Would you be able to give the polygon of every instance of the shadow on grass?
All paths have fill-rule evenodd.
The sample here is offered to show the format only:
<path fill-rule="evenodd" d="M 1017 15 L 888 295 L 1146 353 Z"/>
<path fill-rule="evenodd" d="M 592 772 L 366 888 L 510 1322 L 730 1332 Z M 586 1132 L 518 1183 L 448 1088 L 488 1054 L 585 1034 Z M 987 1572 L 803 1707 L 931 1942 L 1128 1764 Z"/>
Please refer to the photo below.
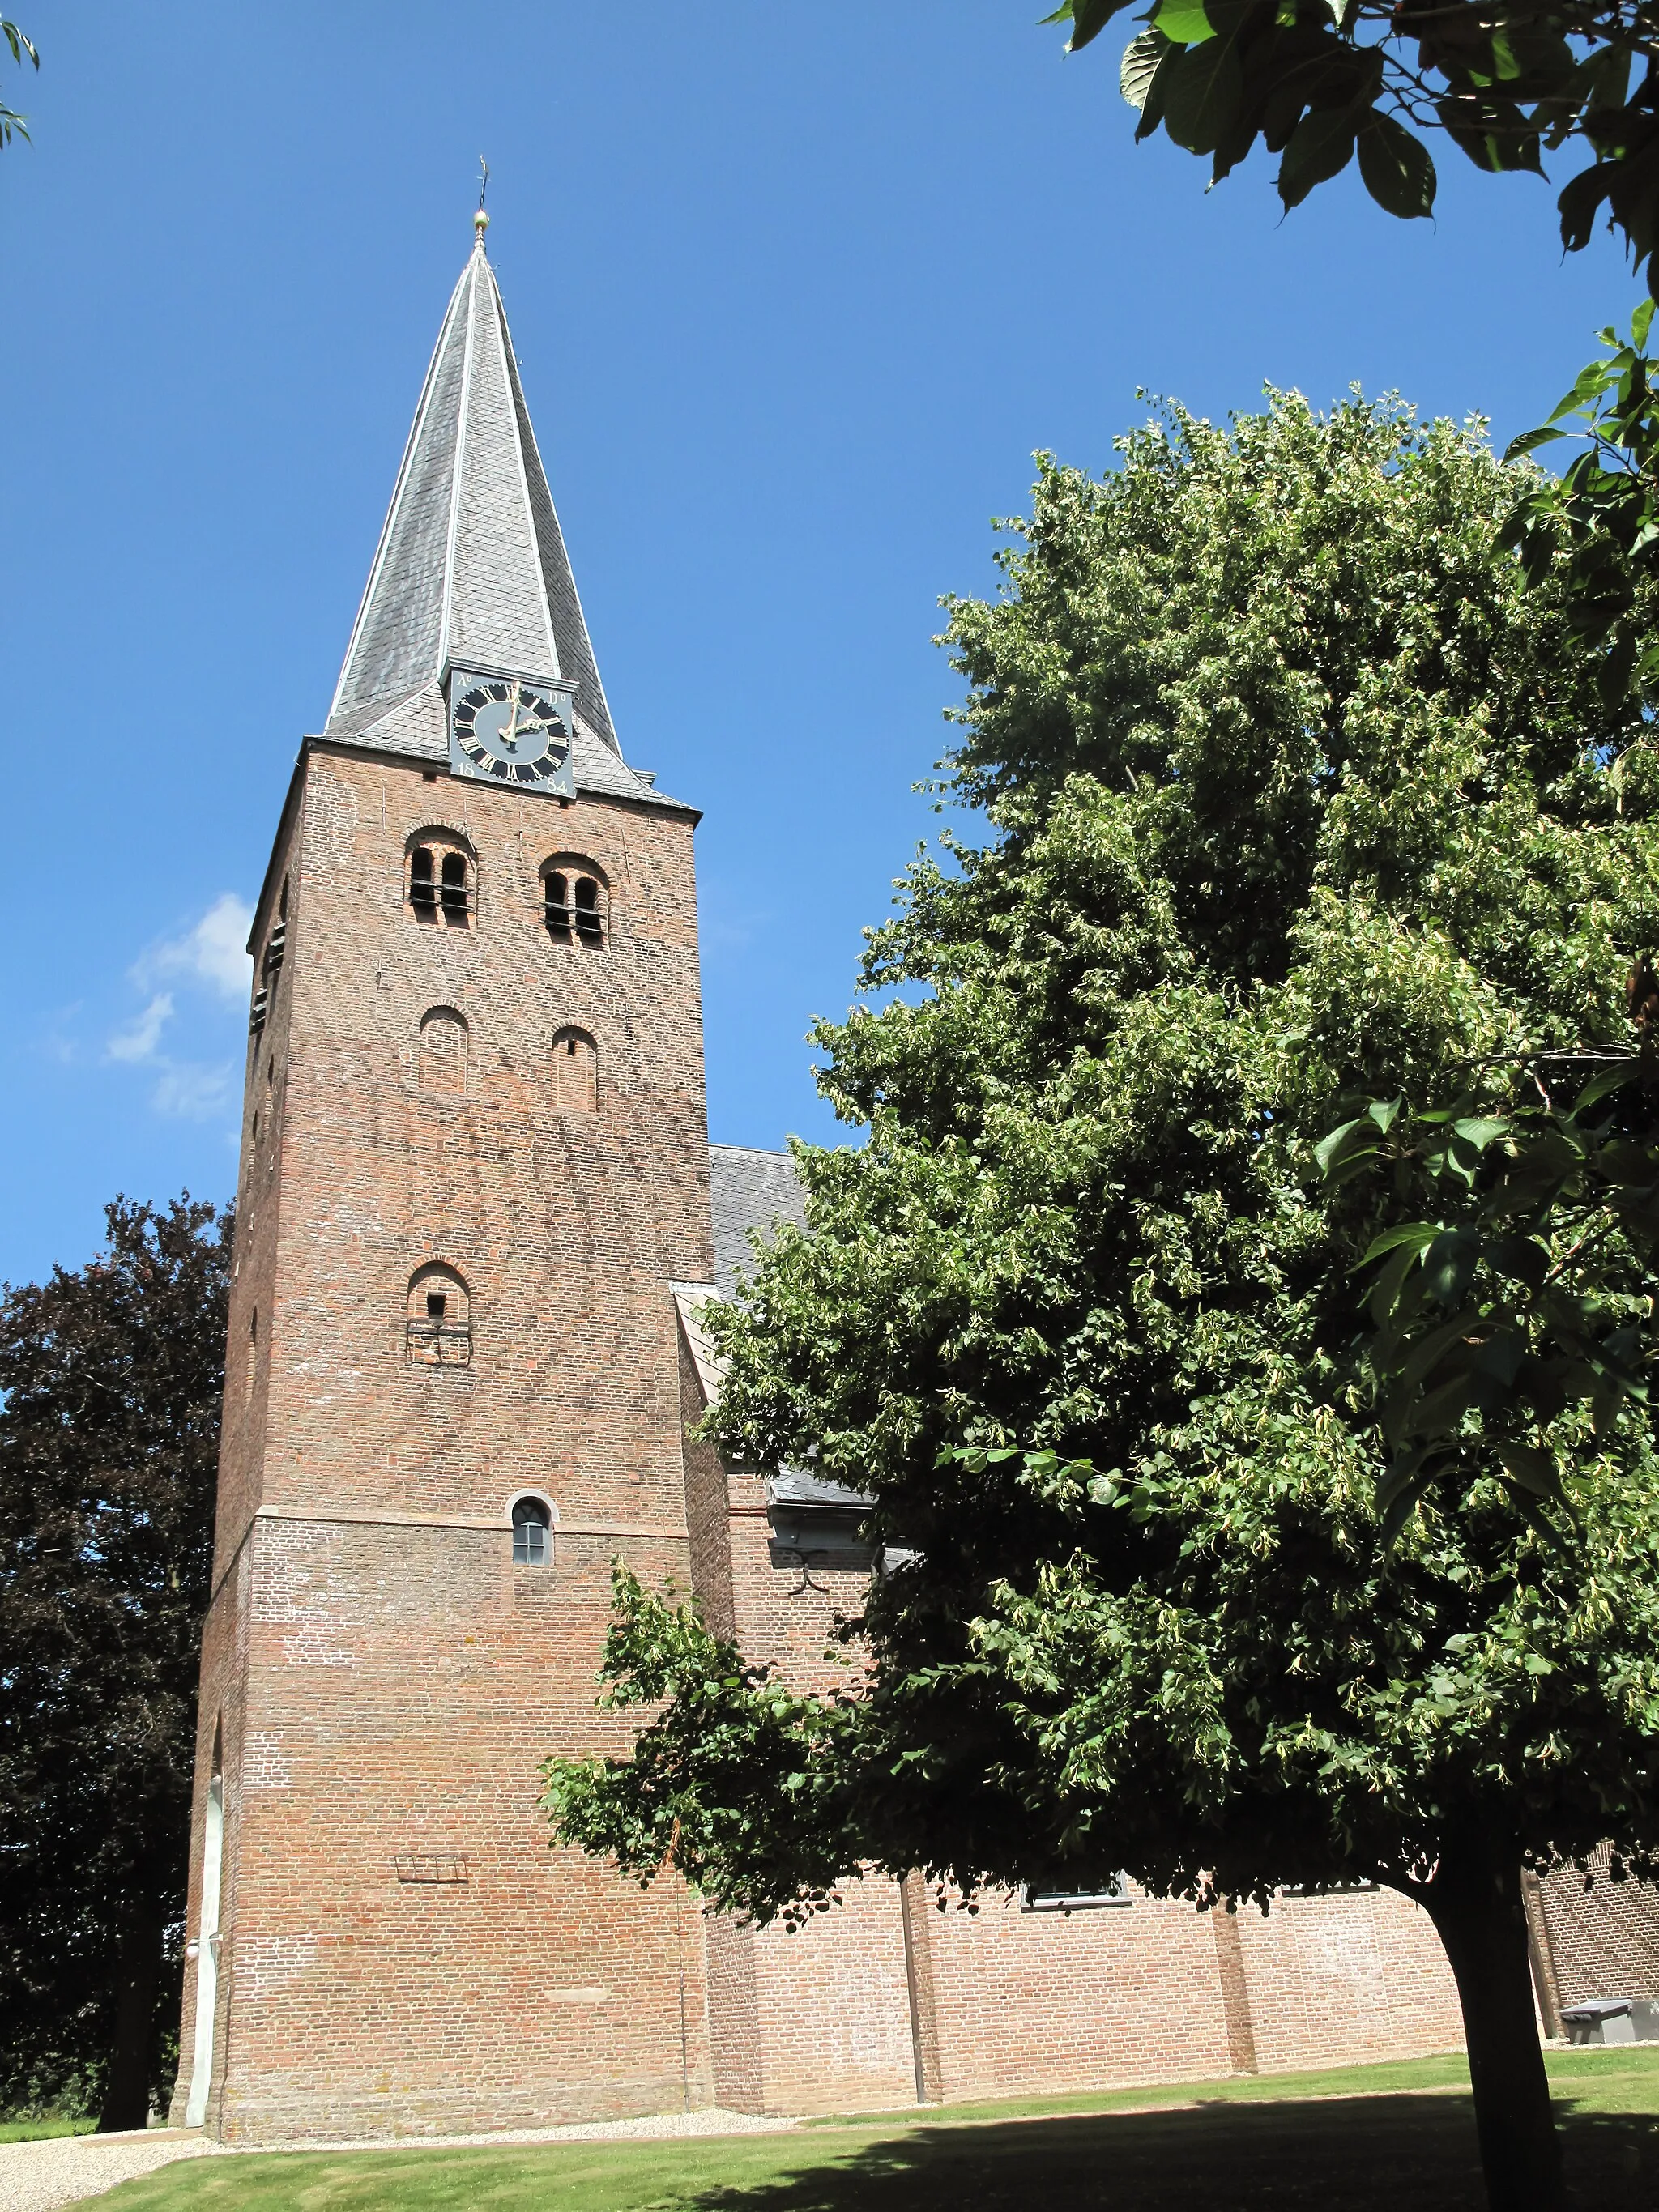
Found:
<path fill-rule="evenodd" d="M 1471 2108 L 1467 2098 L 1401 2095 L 1271 2106 L 1212 2104 L 1185 2112 L 921 2128 L 881 2139 L 816 2166 L 804 2158 L 772 2180 L 689 2192 L 679 2203 L 699 2212 L 1234 2212 L 1234 2208 L 1317 2208 L 1317 2212 L 1398 2212 L 1407 2203 L 1444 2212 L 1484 2212 L 1485 2202 Z M 1652 2117 L 1561 2112 L 1571 2182 L 1582 2206 L 1659 2203 L 1659 2120 Z"/>

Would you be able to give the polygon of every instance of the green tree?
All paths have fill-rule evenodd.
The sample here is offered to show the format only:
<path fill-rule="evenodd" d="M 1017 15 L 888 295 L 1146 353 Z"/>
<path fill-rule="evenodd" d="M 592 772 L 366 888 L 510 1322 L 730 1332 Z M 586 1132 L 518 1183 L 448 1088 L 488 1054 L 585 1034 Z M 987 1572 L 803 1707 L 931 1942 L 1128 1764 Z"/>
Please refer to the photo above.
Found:
<path fill-rule="evenodd" d="M 1123 1867 L 1157 1893 L 1265 1904 L 1276 1885 L 1377 1879 L 1422 1903 L 1442 1936 L 1464 2007 L 1483 2156 L 1494 2208 L 1559 2206 L 1562 2179 L 1528 1990 L 1521 1876 L 1612 1838 L 1638 1874 L 1659 1848 L 1659 1470 L 1644 1411 L 1626 1394 L 1597 1433 L 1585 1402 L 1563 1402 L 1550 1436 L 1577 1534 L 1570 1543 L 1474 1425 L 1457 1467 L 1384 1529 L 1376 1495 L 1389 1463 L 1355 1341 L 1360 1264 L 1379 1234 L 1421 1211 L 1423 1169 L 1327 1177 L 1318 1150 L 1355 1097 L 1446 1099 L 1480 1070 L 1629 1039 L 1628 970 L 1659 935 L 1659 782 L 1636 709 L 1605 703 L 1560 601 L 1493 551 L 1516 483 L 1470 429 L 1354 400 L 1327 417 L 1281 394 L 1226 431 L 1169 410 L 1098 482 L 1044 459 L 1031 520 L 1013 525 L 997 599 L 950 601 L 948 641 L 970 688 L 945 787 L 988 830 L 913 866 L 863 962 L 861 1006 L 817 1032 L 823 1092 L 868 1139 L 859 1149 L 799 1149 L 810 1228 L 782 1233 L 713 1325 L 731 1367 L 713 1430 L 746 1465 L 811 1464 L 873 1492 L 872 1533 L 897 1555 L 848 1629 L 868 1660 L 838 1698 L 806 1698 L 623 1575 L 606 1668 L 612 1700 L 654 1706 L 631 1759 L 549 1765 L 555 1832 L 648 1877 L 671 1863 L 718 1903 L 768 1918 L 819 1907 L 862 1862 L 956 1882 L 1085 1887 Z"/>
<path fill-rule="evenodd" d="M 108 1249 L 79 1271 L 56 1269 L 46 1283 L 5 1288 L 0 1302 L 0 2104 L 70 2100 L 98 2110 L 102 2129 L 142 2127 L 171 2063 L 182 1951 L 200 1632 L 209 1593 L 232 1218 L 185 1196 L 162 1210 L 118 1198 L 106 1210 Z"/>
<path fill-rule="evenodd" d="M 1603 209 L 1640 266 L 1659 232 L 1659 11 L 1647 0 L 1154 0 L 1121 58 L 1119 87 L 1139 116 L 1138 139 L 1164 129 L 1174 143 L 1209 160 L 1217 182 L 1247 157 L 1258 140 L 1279 160 L 1278 190 L 1287 210 L 1357 159 L 1363 183 L 1379 205 L 1402 219 L 1431 215 L 1437 186 L 1433 160 L 1420 132 L 1442 133 L 1483 172 L 1543 171 L 1543 155 L 1571 143 L 1593 158 L 1565 185 L 1557 201 L 1562 240 L 1570 251 L 1585 246 Z M 1048 21 L 1072 23 L 1069 52 L 1089 46 L 1133 0 L 1066 0 Z"/>

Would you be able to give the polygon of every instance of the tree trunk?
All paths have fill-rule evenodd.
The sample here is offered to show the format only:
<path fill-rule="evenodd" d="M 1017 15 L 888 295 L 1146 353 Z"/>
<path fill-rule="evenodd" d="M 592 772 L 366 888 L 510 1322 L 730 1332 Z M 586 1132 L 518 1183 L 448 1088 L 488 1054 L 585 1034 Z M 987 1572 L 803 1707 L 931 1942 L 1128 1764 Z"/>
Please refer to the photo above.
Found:
<path fill-rule="evenodd" d="M 1533 2004 L 1520 1848 L 1512 1839 L 1475 1835 L 1448 1840 L 1431 1881 L 1415 1892 L 1437 1929 L 1456 1981 L 1465 2028 L 1479 2140 L 1491 2212 L 1564 2212 L 1567 2203 L 1561 2155 Z"/>
<path fill-rule="evenodd" d="M 141 2130 L 148 2126 L 158 1994 L 164 1944 L 163 1921 L 154 1894 L 137 1882 L 129 1893 L 120 1940 L 117 1973 L 117 2004 L 108 2069 L 99 2121 L 99 2132 Z"/>

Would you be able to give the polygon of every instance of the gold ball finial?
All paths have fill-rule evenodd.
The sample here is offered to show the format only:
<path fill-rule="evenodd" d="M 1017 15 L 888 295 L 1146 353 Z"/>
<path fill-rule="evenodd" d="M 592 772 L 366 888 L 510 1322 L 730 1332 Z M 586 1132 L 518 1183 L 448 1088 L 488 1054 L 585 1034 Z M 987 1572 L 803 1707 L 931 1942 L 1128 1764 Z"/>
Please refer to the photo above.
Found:
<path fill-rule="evenodd" d="M 473 219 L 476 236 L 478 244 L 483 245 L 484 241 L 484 235 L 490 221 L 489 215 L 481 207 L 476 212 Z"/>

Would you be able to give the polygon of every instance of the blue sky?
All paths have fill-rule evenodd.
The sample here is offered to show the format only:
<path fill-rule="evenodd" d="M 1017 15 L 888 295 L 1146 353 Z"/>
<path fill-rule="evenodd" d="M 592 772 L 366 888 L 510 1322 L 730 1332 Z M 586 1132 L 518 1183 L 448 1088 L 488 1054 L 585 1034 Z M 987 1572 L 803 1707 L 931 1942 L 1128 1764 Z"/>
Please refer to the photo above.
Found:
<path fill-rule="evenodd" d="M 1500 441 L 1540 417 L 1636 289 L 1610 241 L 1563 263 L 1547 186 L 1525 177 L 1486 181 L 1445 149 L 1438 223 L 1398 224 L 1371 208 L 1351 173 L 1283 222 L 1261 158 L 1206 196 L 1201 166 L 1159 142 L 1136 149 L 1116 88 L 1116 39 L 1068 61 L 1034 0 L 845 0 L 834 9 L 505 1 L 462 10 L 415 0 L 167 6 L 15 0 L 44 67 L 11 87 L 34 137 L 0 154 L 6 501 L 0 572 L 9 829 L 0 878 L 0 978 L 8 1043 L 0 1273 L 15 1281 L 94 1249 L 109 1194 L 229 1194 L 246 1009 L 238 921 L 259 879 L 300 735 L 324 715 L 441 313 L 467 250 L 479 152 L 492 164 L 490 239 L 538 428 L 625 751 L 708 811 L 698 836 L 712 1135 L 760 1146 L 836 1130 L 811 1086 L 808 1019 L 847 1006 L 860 936 L 933 816 L 910 787 L 938 757 L 956 681 L 931 642 L 940 592 L 990 587 L 991 517 L 1023 506 L 1036 447 L 1097 470 L 1155 389 L 1212 416 L 1253 404 L 1265 379 L 1328 402 L 1351 384 L 1399 388 L 1426 411 L 1487 414 Z"/>

